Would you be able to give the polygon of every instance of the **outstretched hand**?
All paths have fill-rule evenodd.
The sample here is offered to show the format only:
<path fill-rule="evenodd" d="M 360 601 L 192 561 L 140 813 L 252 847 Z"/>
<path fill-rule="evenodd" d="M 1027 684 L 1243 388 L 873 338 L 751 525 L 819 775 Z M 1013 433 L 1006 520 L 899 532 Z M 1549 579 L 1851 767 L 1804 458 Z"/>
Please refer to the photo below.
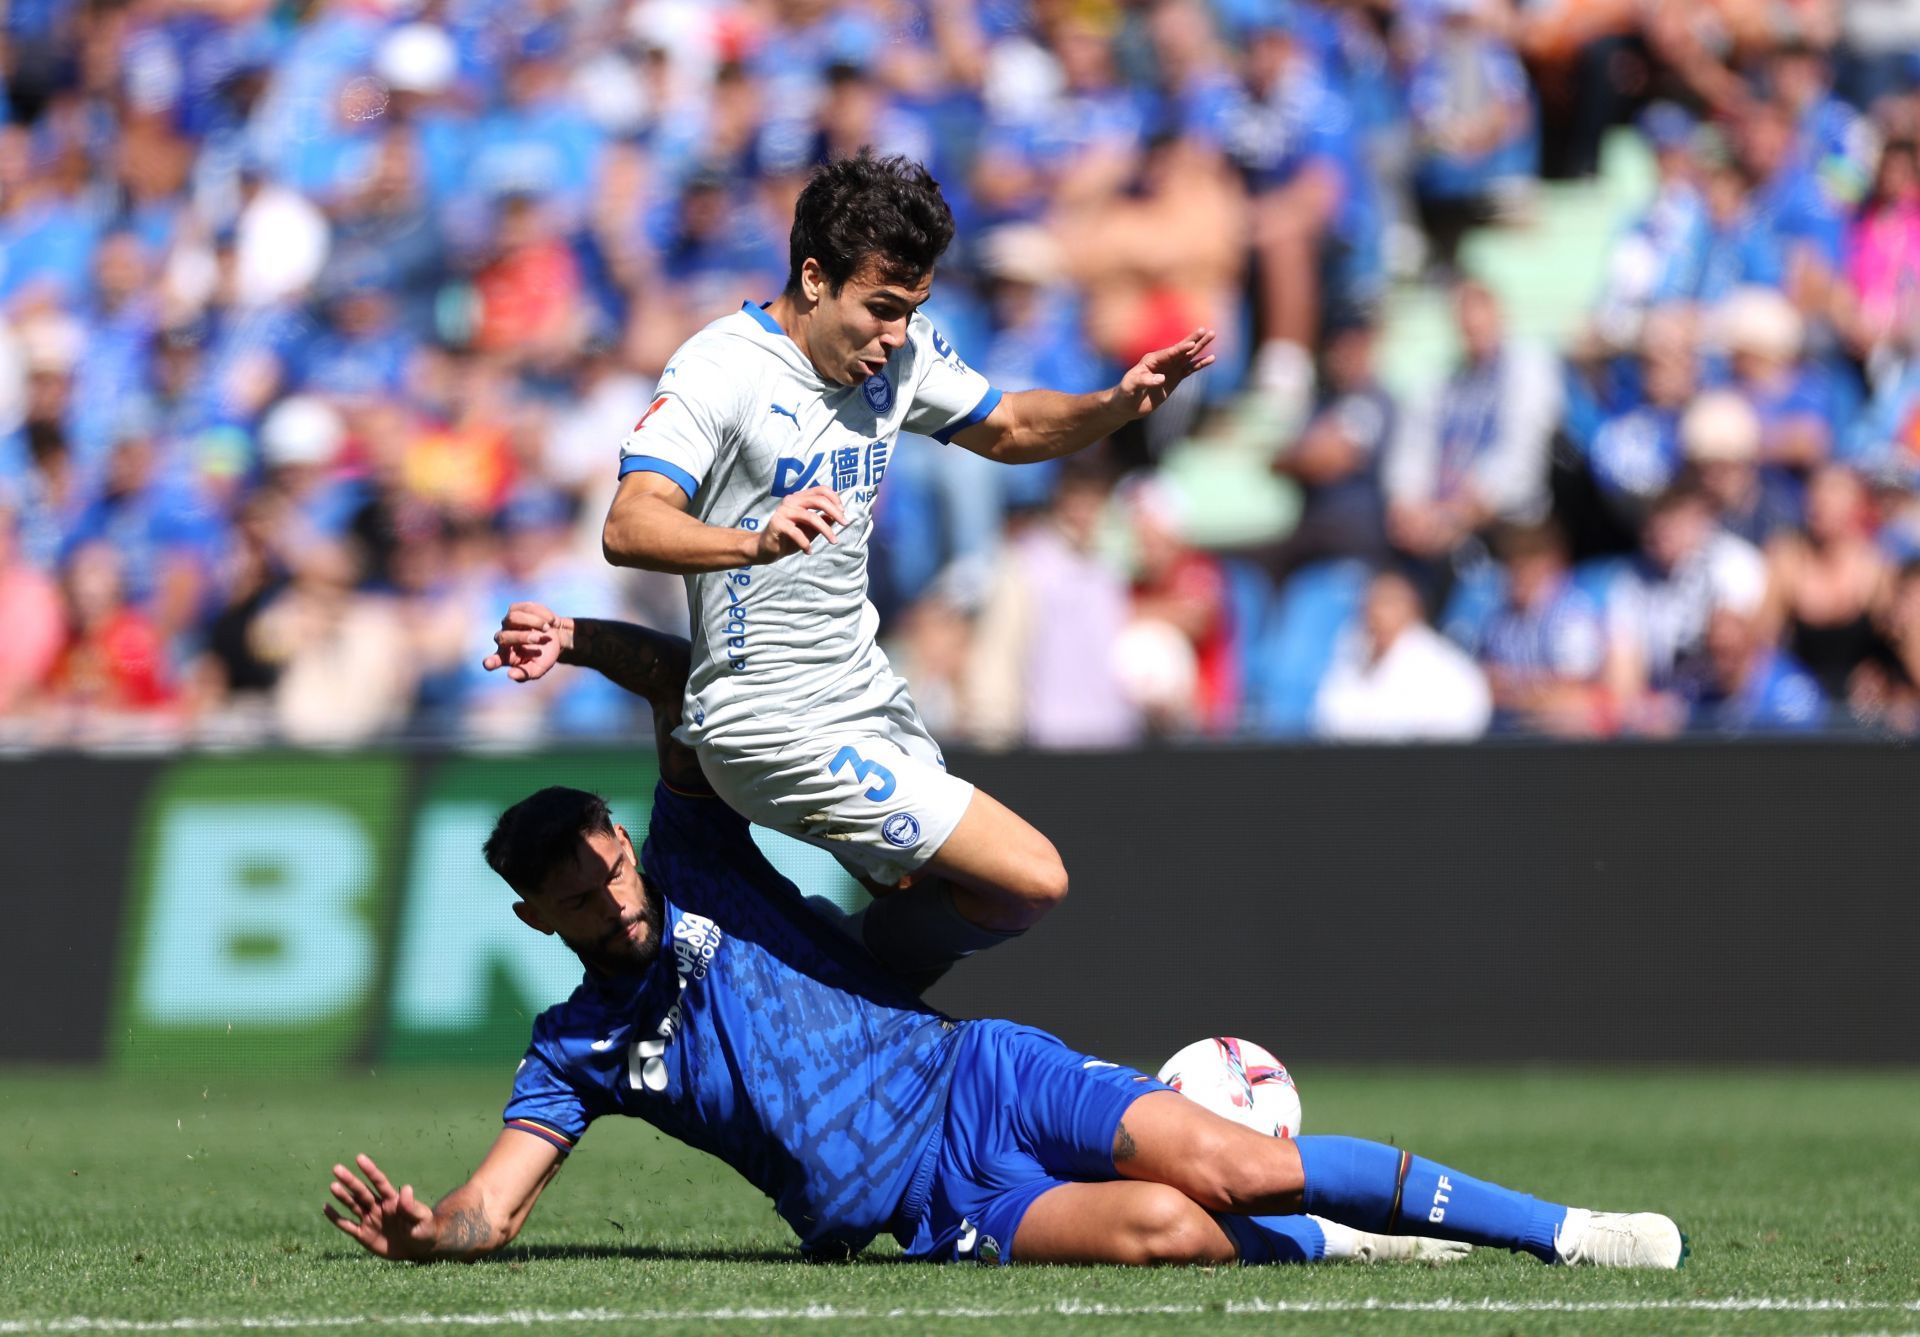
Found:
<path fill-rule="evenodd" d="M 1177 344 L 1148 353 L 1126 373 L 1119 385 L 1120 397 L 1134 418 L 1147 416 L 1162 405 L 1185 378 L 1213 364 L 1216 359 L 1211 349 L 1215 336 L 1213 329 L 1201 327 Z"/>
<path fill-rule="evenodd" d="M 370 1252 L 385 1259 L 418 1260 L 433 1257 L 439 1231 L 430 1207 L 416 1198 L 410 1184 L 397 1190 L 371 1158 L 361 1153 L 354 1160 L 365 1180 L 343 1164 L 334 1165 L 330 1193 L 348 1210 L 346 1215 L 330 1205 L 323 1210 L 328 1220 Z"/>
<path fill-rule="evenodd" d="M 540 678 L 559 662 L 562 653 L 572 645 L 574 619 L 558 616 L 539 602 L 523 601 L 511 605 L 494 636 L 497 649 L 482 662 L 488 672 L 503 669 L 513 681 L 524 682 Z"/>

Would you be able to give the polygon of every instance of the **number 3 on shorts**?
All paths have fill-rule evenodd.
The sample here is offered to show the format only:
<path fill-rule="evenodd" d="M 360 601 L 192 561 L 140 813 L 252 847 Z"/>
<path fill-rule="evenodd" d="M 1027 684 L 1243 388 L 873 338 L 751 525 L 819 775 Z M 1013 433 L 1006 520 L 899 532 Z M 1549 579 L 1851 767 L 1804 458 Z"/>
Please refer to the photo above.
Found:
<path fill-rule="evenodd" d="M 826 768 L 831 774 L 845 769 L 850 769 L 856 781 L 875 780 L 874 785 L 865 791 L 865 796 L 874 801 L 884 801 L 894 793 L 897 786 L 896 778 L 889 769 L 876 762 L 863 758 L 849 746 L 840 748 Z"/>

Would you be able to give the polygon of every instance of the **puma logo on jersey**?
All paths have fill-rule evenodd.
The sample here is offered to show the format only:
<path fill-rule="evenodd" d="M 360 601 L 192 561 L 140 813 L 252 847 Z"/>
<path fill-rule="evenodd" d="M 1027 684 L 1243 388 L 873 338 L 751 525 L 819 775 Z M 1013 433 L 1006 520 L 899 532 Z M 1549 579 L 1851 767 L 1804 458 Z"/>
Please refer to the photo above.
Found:
<path fill-rule="evenodd" d="M 795 410 L 776 404 L 769 405 L 769 412 L 773 415 L 788 417 L 793 423 L 796 430 L 799 426 L 797 415 Z"/>

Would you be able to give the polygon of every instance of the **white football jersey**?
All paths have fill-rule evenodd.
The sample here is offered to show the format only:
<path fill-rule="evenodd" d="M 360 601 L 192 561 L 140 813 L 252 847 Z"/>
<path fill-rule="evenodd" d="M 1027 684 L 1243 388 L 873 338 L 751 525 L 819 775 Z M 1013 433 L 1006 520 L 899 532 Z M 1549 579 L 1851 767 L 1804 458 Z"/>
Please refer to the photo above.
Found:
<path fill-rule="evenodd" d="M 703 329 L 679 349 L 662 374 L 651 407 L 622 445 L 621 475 L 644 470 L 665 475 L 688 493 L 690 514 L 710 525 L 758 530 L 784 497 L 818 484 L 838 492 L 847 520 L 833 545 L 819 538 L 811 550 L 770 564 L 687 576 L 693 657 L 682 732 L 687 741 L 724 745 L 728 738 L 777 737 L 858 714 L 876 675 L 888 672 L 875 640 L 878 617 L 867 597 L 867 564 L 875 498 L 902 429 L 944 441 L 990 414 L 1002 395 L 966 365 L 919 312 L 910 317 L 907 340 L 879 374 L 851 387 L 826 382 L 765 309 L 749 304 Z"/>

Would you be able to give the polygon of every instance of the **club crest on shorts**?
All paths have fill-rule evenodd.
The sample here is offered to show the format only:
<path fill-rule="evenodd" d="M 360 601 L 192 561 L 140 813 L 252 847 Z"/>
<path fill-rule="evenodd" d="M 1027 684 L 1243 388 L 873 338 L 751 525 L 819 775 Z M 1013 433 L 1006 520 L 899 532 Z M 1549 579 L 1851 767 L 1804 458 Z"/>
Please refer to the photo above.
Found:
<path fill-rule="evenodd" d="M 890 410 L 894 402 L 894 390 L 883 374 L 878 374 L 868 377 L 862 387 L 864 396 L 871 408 L 877 413 L 884 414 Z"/>
<path fill-rule="evenodd" d="M 912 813 L 902 812 L 892 816 L 883 824 L 882 835 L 887 842 L 897 847 L 905 848 L 916 844 L 920 837 L 921 828 L 917 819 Z"/>

